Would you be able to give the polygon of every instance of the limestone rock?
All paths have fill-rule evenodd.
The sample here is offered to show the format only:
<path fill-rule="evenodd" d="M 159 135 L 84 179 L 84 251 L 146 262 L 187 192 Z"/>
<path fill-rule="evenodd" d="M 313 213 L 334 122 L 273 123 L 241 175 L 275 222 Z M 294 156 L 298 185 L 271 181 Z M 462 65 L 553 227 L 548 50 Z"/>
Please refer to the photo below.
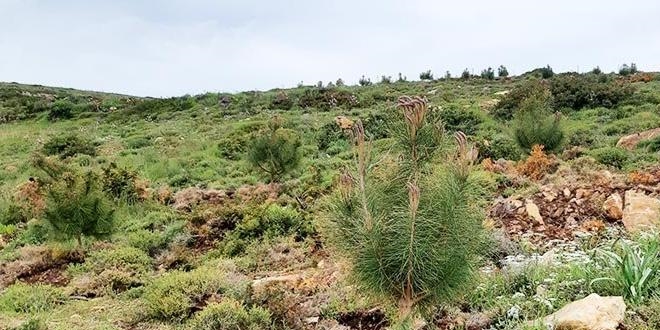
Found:
<path fill-rule="evenodd" d="M 625 192 L 625 204 L 622 217 L 625 228 L 630 232 L 637 232 L 646 228 L 660 227 L 660 200 L 647 196 L 644 194 L 630 190 Z"/>
<path fill-rule="evenodd" d="M 618 193 L 614 193 L 607 198 L 603 205 L 603 209 L 605 214 L 608 219 L 613 220 L 618 220 L 622 219 L 623 215 L 623 201 L 621 195 Z"/>
<path fill-rule="evenodd" d="M 625 315 L 626 306 L 622 297 L 618 296 L 614 297 L 602 297 L 596 294 L 592 294 L 584 298 L 566 305 L 556 312 L 543 319 L 544 324 L 555 329 L 574 330 L 616 330 L 624 319 Z"/>
<path fill-rule="evenodd" d="M 619 139 L 617 146 L 628 150 L 632 150 L 636 147 L 639 142 L 649 140 L 654 138 L 660 135 L 660 128 L 656 128 L 645 131 L 625 136 Z"/>
<path fill-rule="evenodd" d="M 543 225 L 545 224 L 539 210 L 538 206 L 531 201 L 528 200 L 526 203 L 525 208 L 528 216 L 532 218 L 537 224 Z"/>

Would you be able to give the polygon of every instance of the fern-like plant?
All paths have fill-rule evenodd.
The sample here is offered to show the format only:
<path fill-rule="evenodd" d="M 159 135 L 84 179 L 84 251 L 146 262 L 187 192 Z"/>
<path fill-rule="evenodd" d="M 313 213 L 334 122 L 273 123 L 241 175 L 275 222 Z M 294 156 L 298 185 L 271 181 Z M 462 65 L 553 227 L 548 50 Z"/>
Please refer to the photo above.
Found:
<path fill-rule="evenodd" d="M 390 126 L 390 133 L 393 138 L 392 149 L 377 162 L 371 162 L 371 144 L 366 139 L 362 123 L 358 120 L 353 128 L 355 168 L 341 174 L 338 190 L 330 203 L 329 220 L 335 245 L 352 261 L 354 275 L 365 288 L 380 297 L 395 301 L 398 307 L 398 324 L 405 326 L 410 324 L 416 312 L 425 311 L 427 307 L 449 300 L 468 286 L 482 238 L 482 215 L 475 207 L 474 186 L 470 177 L 470 169 L 477 156 L 476 150 L 469 147 L 464 133 L 457 132 L 458 151 L 449 152 L 441 123 L 430 123 L 426 99 L 403 97 L 398 101 L 402 112 L 401 119 Z"/>
<path fill-rule="evenodd" d="M 37 168 L 42 170 L 46 175 L 40 179 L 45 188 L 46 204 L 43 217 L 48 224 L 56 238 L 65 239 L 75 238 L 81 247 L 83 235 L 99 238 L 107 236 L 112 233 L 114 221 L 114 211 L 108 199 L 101 189 L 99 177 L 93 172 L 80 173 L 52 160 L 41 157 L 37 157 L 33 162 Z"/>
<path fill-rule="evenodd" d="M 553 114 L 551 109 L 549 92 L 547 90 L 542 92 L 534 93 L 522 101 L 514 116 L 514 136 L 516 141 L 520 148 L 527 152 L 531 151 L 532 147 L 536 145 L 542 145 L 545 151 L 553 152 L 559 149 L 564 139 L 564 135 L 561 124 L 561 114 L 558 112 Z"/>

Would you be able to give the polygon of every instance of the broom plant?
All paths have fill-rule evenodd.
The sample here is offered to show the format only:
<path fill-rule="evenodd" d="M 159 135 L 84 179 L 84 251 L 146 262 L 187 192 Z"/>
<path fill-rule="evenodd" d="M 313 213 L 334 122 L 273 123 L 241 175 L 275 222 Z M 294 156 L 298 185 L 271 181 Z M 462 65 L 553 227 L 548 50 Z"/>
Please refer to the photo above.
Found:
<path fill-rule="evenodd" d="M 378 296 L 393 301 L 398 307 L 397 324 L 403 327 L 409 327 L 417 312 L 427 311 L 429 307 L 448 301 L 468 287 L 482 241 L 482 214 L 476 207 L 476 191 L 470 173 L 478 152 L 468 144 L 465 134 L 458 132 L 455 136 L 457 147 L 450 148 L 441 123 L 431 120 L 426 100 L 418 97 L 401 97 L 397 103 L 402 112 L 400 120 L 389 125 L 393 143 L 390 152 L 373 163 L 371 143 L 367 141 L 362 123 L 357 120 L 353 129 L 355 169 L 343 171 L 340 177 L 338 190 L 330 204 L 330 222 L 335 245 L 351 261 L 354 275 L 363 287 Z"/>

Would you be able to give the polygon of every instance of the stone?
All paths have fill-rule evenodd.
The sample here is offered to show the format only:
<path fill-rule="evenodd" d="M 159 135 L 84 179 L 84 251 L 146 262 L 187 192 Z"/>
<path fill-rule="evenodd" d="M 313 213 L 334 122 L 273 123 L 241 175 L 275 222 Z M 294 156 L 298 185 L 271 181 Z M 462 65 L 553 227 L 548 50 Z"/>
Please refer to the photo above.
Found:
<path fill-rule="evenodd" d="M 571 196 L 571 192 L 568 188 L 564 188 L 563 192 L 564 196 L 565 197 L 567 198 Z"/>
<path fill-rule="evenodd" d="M 623 201 L 621 195 L 618 193 L 614 193 L 608 197 L 605 201 L 603 205 L 603 209 L 606 217 L 611 220 L 621 220 L 623 216 Z"/>
<path fill-rule="evenodd" d="M 534 202 L 528 200 L 526 203 L 525 208 L 528 216 L 532 218 L 537 224 L 543 225 L 545 224 L 541 215 L 540 216 L 540 211 L 537 205 L 533 203 Z"/>
<path fill-rule="evenodd" d="M 626 230 L 633 233 L 638 232 L 644 229 L 655 228 L 660 228 L 660 200 L 632 190 L 625 191 L 625 205 L 623 211 L 622 220 Z"/>
<path fill-rule="evenodd" d="M 543 319 L 543 324 L 553 329 L 574 330 L 616 330 L 623 321 L 625 316 L 626 306 L 622 297 L 618 296 L 602 297 L 596 294 L 592 294 L 584 298 L 566 305 L 556 312 Z"/>
<path fill-rule="evenodd" d="M 617 147 L 621 147 L 628 150 L 633 150 L 637 145 L 640 142 L 652 139 L 656 137 L 660 136 L 660 128 L 652 129 L 625 136 L 619 139 L 617 143 Z"/>
<path fill-rule="evenodd" d="M 492 320 L 489 316 L 483 313 L 475 313 L 468 316 L 464 327 L 468 330 L 477 330 L 486 329 L 491 326 Z"/>

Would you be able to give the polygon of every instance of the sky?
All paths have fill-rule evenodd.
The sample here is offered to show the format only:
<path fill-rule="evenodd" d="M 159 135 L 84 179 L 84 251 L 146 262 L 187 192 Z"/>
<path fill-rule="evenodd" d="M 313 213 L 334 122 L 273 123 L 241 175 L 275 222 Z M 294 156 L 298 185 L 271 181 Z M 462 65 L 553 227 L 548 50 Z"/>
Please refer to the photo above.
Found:
<path fill-rule="evenodd" d="M 341 79 L 354 84 L 363 75 L 377 82 L 383 74 L 396 78 L 399 72 L 411 79 L 418 79 L 420 72 L 430 69 L 438 77 L 448 70 L 456 77 L 466 68 L 478 74 L 484 68 L 505 65 L 513 75 L 549 64 L 556 71 L 588 71 L 597 66 L 608 72 L 617 70 L 621 64 L 635 62 L 640 70 L 660 71 L 660 0 L 560 0 L 548 1 L 526 0 L 464 0 L 460 1 L 422 0 L 393 1 L 387 0 L 214 0 L 0 0 L 0 80 L 156 97 L 211 92 L 233 92 L 291 87 L 300 83 L 313 84 Z"/>

